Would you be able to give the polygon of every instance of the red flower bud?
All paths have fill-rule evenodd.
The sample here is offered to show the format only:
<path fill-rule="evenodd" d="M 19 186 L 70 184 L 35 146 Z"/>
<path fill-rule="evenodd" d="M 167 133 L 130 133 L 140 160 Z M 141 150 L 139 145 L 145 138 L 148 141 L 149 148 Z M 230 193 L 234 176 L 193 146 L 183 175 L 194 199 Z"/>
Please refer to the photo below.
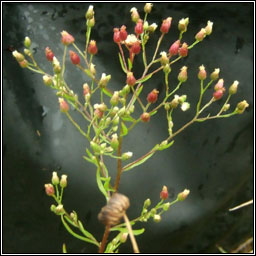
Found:
<path fill-rule="evenodd" d="M 221 99 L 224 93 L 225 92 L 221 89 L 218 90 L 213 93 L 213 96 L 216 101 L 217 100 Z"/>
<path fill-rule="evenodd" d="M 127 77 L 126 83 L 130 86 L 134 86 L 136 82 L 136 80 L 132 72 L 128 72 Z"/>
<path fill-rule="evenodd" d="M 141 42 L 137 41 L 133 43 L 130 49 L 131 53 L 138 54 L 139 54 L 141 49 L 140 43 Z"/>
<path fill-rule="evenodd" d="M 195 38 L 196 40 L 201 41 L 205 38 L 206 34 L 206 30 L 203 28 L 196 34 Z"/>
<path fill-rule="evenodd" d="M 88 51 L 91 55 L 95 55 L 98 51 L 96 44 L 96 41 L 95 40 L 91 40 L 88 47 Z"/>
<path fill-rule="evenodd" d="M 205 70 L 205 68 L 202 64 L 199 68 L 198 78 L 201 80 L 205 80 L 207 76 L 207 74 Z"/>
<path fill-rule="evenodd" d="M 153 90 L 148 94 L 147 99 L 148 103 L 155 103 L 157 101 L 158 97 L 158 95 L 159 91 L 158 91 L 155 89 Z"/>
<path fill-rule="evenodd" d="M 67 32 L 66 31 L 62 31 L 61 33 L 62 37 L 61 42 L 65 45 L 70 45 L 70 44 L 74 43 L 75 40 L 73 36 Z"/>
<path fill-rule="evenodd" d="M 140 117 L 143 123 L 144 122 L 149 122 L 150 120 L 150 114 L 146 112 L 144 112 Z"/>
<path fill-rule="evenodd" d="M 47 184 L 43 185 L 45 186 L 45 191 L 48 196 L 53 196 L 55 192 L 54 188 L 52 184 Z"/>
<path fill-rule="evenodd" d="M 60 108 L 61 112 L 68 112 L 69 110 L 69 106 L 67 102 L 62 98 L 59 98 L 59 100 Z"/>
<path fill-rule="evenodd" d="M 119 29 L 118 28 L 114 28 L 114 32 L 113 39 L 115 43 L 120 43 L 121 42 L 120 33 Z"/>
<path fill-rule="evenodd" d="M 170 57 L 174 55 L 177 55 L 179 50 L 180 42 L 180 40 L 178 40 L 174 42 L 169 49 L 169 51 Z"/>
<path fill-rule="evenodd" d="M 166 18 L 168 19 L 163 20 L 160 30 L 161 32 L 165 34 L 168 33 L 171 25 L 172 18 L 170 17 Z"/>
<path fill-rule="evenodd" d="M 217 83 L 214 87 L 214 89 L 215 91 L 222 90 L 224 89 L 225 91 L 224 84 L 224 80 L 223 79 L 219 79 Z"/>
<path fill-rule="evenodd" d="M 143 33 L 143 21 L 140 19 L 139 19 L 135 27 L 135 33 L 138 35 Z"/>
<path fill-rule="evenodd" d="M 124 24 L 120 29 L 120 34 L 119 34 L 121 41 L 125 41 L 127 38 L 127 34 L 126 27 Z"/>
<path fill-rule="evenodd" d="M 80 64 L 80 59 L 78 55 L 73 51 L 70 50 L 69 52 L 71 61 L 74 65 L 76 65 Z"/>
<path fill-rule="evenodd" d="M 23 59 L 25 60 L 19 62 L 20 67 L 25 68 L 29 67 L 28 66 L 28 64 L 27 60 Z"/>
<path fill-rule="evenodd" d="M 101 109 L 96 108 L 94 112 L 94 115 L 98 118 L 102 118 L 103 114 L 104 114 L 103 111 L 99 110 Z"/>
<path fill-rule="evenodd" d="M 53 54 L 52 50 L 48 47 L 46 47 L 45 52 L 46 57 L 48 61 L 53 61 L 54 54 Z"/>
<path fill-rule="evenodd" d="M 160 197 L 163 201 L 164 200 L 168 199 L 168 190 L 166 186 L 163 186 L 162 191 L 160 193 Z"/>
<path fill-rule="evenodd" d="M 183 43 L 181 48 L 179 50 L 179 55 L 182 57 L 186 57 L 188 54 L 188 45 L 185 43 Z"/>

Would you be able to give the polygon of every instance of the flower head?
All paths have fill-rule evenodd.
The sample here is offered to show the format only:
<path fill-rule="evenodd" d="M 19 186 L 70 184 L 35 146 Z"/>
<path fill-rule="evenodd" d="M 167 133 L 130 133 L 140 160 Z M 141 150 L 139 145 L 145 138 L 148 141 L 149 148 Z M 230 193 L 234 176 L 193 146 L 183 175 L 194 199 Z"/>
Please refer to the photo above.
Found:
<path fill-rule="evenodd" d="M 70 44 L 74 43 L 75 40 L 73 36 L 67 32 L 66 31 L 62 31 L 61 33 L 62 37 L 61 42 L 65 45 L 70 45 Z"/>

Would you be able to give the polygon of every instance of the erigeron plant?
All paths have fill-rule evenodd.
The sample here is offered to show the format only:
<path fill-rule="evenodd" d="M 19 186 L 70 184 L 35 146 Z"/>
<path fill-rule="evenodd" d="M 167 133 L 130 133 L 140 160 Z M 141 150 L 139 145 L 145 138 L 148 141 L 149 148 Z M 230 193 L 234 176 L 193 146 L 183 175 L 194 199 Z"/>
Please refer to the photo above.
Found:
<path fill-rule="evenodd" d="M 199 101 L 195 107 L 195 114 L 193 118 L 181 127 L 176 130 L 172 114 L 179 106 L 183 112 L 190 109 L 190 104 L 186 95 L 180 95 L 176 94 L 179 89 L 187 80 L 188 67 L 182 67 L 177 77 L 178 82 L 175 87 L 169 85 L 169 76 L 173 75 L 171 71 L 172 65 L 189 54 L 190 50 L 212 33 L 213 24 L 210 20 L 195 36 L 195 41 L 190 45 L 182 41 L 183 35 L 187 30 L 190 18 L 184 18 L 179 21 L 178 28 L 180 33 L 176 41 L 171 42 L 168 51 L 158 52 L 161 44 L 170 29 L 172 21 L 171 17 L 164 19 L 161 24 L 160 29 L 161 34 L 158 40 L 151 60 L 149 60 L 146 50 L 147 43 L 158 27 L 155 23 L 149 25 L 147 18 L 151 11 L 153 4 L 147 3 L 144 7 L 144 16 L 143 20 L 135 7 L 131 9 L 131 19 L 135 23 L 134 34 L 128 34 L 125 25 L 113 29 L 113 40 L 119 51 L 117 57 L 126 76 L 126 80 L 122 82 L 122 89 L 118 91 L 111 91 L 111 75 L 97 74 L 93 59 L 98 50 L 96 41 L 91 39 L 91 32 L 95 24 L 94 9 L 91 5 L 85 15 L 87 27 L 85 49 L 81 51 L 75 43 L 75 38 L 66 31 L 61 31 L 61 41 L 64 46 L 64 52 L 61 63 L 50 48 L 46 47 L 45 52 L 46 58 L 51 64 L 54 72 L 50 75 L 40 68 L 33 56 L 30 38 L 26 37 L 24 43 L 24 55 L 16 51 L 12 53 L 22 68 L 26 68 L 41 75 L 45 85 L 55 90 L 58 97 L 60 109 L 68 118 L 85 139 L 90 142 L 90 148 L 86 148 L 87 155 L 83 158 L 96 167 L 96 178 L 98 187 L 106 200 L 106 204 L 98 215 L 99 220 L 105 225 L 105 230 L 101 241 L 97 240 L 83 225 L 75 211 L 68 213 L 65 209 L 63 202 L 63 193 L 67 185 L 67 175 L 62 175 L 60 179 L 54 170 L 50 184 L 45 184 L 46 194 L 54 199 L 55 203 L 50 207 L 51 211 L 60 216 L 62 222 L 67 231 L 76 238 L 95 245 L 100 253 L 107 253 L 118 252 L 120 245 L 126 241 L 129 234 L 134 252 L 139 252 L 139 247 L 134 236 L 142 234 L 145 229 L 134 229 L 137 222 L 146 222 L 151 218 L 156 222 L 161 221 L 161 215 L 177 202 L 185 200 L 190 191 L 186 189 L 178 194 L 174 201 L 168 202 L 168 190 L 165 184 L 160 192 L 160 201 L 150 209 L 151 203 L 150 199 L 145 200 L 140 216 L 131 220 L 126 216 L 126 210 L 130 205 L 128 197 L 119 193 L 119 185 L 122 173 L 130 170 L 144 163 L 158 151 L 166 150 L 173 145 L 175 136 L 194 123 L 219 118 L 225 118 L 242 113 L 249 106 L 245 100 L 238 103 L 234 110 L 228 113 L 230 107 L 229 100 L 237 91 L 239 82 L 235 80 L 226 92 L 224 85 L 224 80 L 218 77 L 221 69 L 217 68 L 208 76 L 205 68 L 202 64 L 197 72 L 200 85 Z M 142 156 L 125 164 L 129 160 L 133 157 L 133 152 L 122 152 L 123 137 L 128 136 L 130 131 L 140 122 L 150 124 L 160 108 L 164 108 L 166 112 L 167 127 L 169 135 L 165 140 L 156 145 L 148 152 Z M 69 88 L 68 83 L 64 77 L 67 54 L 68 48 L 70 60 L 76 69 L 80 69 L 90 81 L 80 86 L 83 94 L 83 101 Z M 165 92 L 163 100 L 159 103 L 158 92 L 154 87 L 144 100 L 140 96 L 144 86 L 150 86 L 150 77 L 159 72 L 163 72 Z M 104 160 L 107 156 L 118 162 L 116 177 L 111 177 Z M 135 78 L 133 71 L 134 59 L 142 57 L 144 70 L 140 77 Z M 220 99 L 227 96 L 217 114 L 204 114 L 206 109 Z M 87 124 L 82 127 L 73 119 L 70 106 L 80 113 Z M 203 105 L 205 92 L 215 83 L 211 98 Z M 109 232 L 117 232 L 114 238 L 109 241 Z M 93 106 L 91 98 L 100 98 L 99 102 Z M 140 114 L 137 118 L 134 112 L 135 107 L 140 109 Z M 62 252 L 66 252 L 66 247 L 64 243 Z M 120 223 L 123 217 L 124 222 Z"/>

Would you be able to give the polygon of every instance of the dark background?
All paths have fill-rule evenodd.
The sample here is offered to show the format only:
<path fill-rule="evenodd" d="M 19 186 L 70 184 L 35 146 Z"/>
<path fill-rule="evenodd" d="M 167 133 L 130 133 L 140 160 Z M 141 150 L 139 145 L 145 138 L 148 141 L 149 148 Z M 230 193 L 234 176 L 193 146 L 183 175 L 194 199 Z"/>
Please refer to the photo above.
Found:
<path fill-rule="evenodd" d="M 131 206 L 127 213 L 131 219 L 139 215 L 145 199 L 150 197 L 154 206 L 159 200 L 159 193 L 163 185 L 168 186 L 171 200 L 186 187 L 192 191 L 187 200 L 176 205 L 164 215 L 160 223 L 148 222 L 137 226 L 146 228 L 146 232 L 137 239 L 141 252 L 148 253 L 202 253 L 217 252 L 216 243 L 229 251 L 253 235 L 253 207 L 249 206 L 234 212 L 229 212 L 228 209 L 253 198 L 253 21 L 253 3 L 155 3 L 153 10 L 148 19 L 150 24 L 155 22 L 160 26 L 162 19 L 173 16 L 172 28 L 162 43 L 160 50 L 168 51 L 169 47 L 178 37 L 177 23 L 183 17 L 190 17 L 188 31 L 182 39 L 190 45 L 194 40 L 194 35 L 210 20 L 214 22 L 213 34 L 189 52 L 189 56 L 176 64 L 171 73 L 171 85 L 176 86 L 179 69 L 184 65 L 188 66 L 189 78 L 178 94 L 186 93 L 191 104 L 190 110 L 184 113 L 177 109 L 174 118 L 175 130 L 192 118 L 199 95 L 200 82 L 197 78 L 198 67 L 204 64 L 209 75 L 216 68 L 220 68 L 227 88 L 236 80 L 240 82 L 238 92 L 231 100 L 231 109 L 235 108 L 237 102 L 246 99 L 250 105 L 244 114 L 226 119 L 215 120 L 194 124 L 176 137 L 173 147 L 165 151 L 159 152 L 143 165 L 123 175 L 119 190 L 130 198 Z M 66 30 L 76 37 L 76 42 L 82 49 L 85 41 L 85 22 L 84 15 L 90 4 L 74 3 L 57 4 L 47 3 L 3 3 L 3 194 L 3 253 L 60 253 L 64 241 L 69 253 L 97 253 L 96 248 L 75 239 L 65 231 L 59 218 L 48 210 L 53 201 L 45 195 L 43 185 L 50 181 L 52 171 L 57 170 L 59 174 L 68 174 L 68 186 L 64 194 L 64 206 L 69 211 L 76 210 L 88 230 L 101 240 L 104 228 L 97 220 L 97 215 L 104 203 L 104 199 L 97 189 L 94 166 L 82 160 L 87 144 L 59 110 L 57 99 L 53 91 L 43 85 L 41 76 L 19 67 L 11 53 L 14 48 L 22 53 L 24 36 L 30 36 L 35 58 L 44 70 L 51 72 L 51 65 L 45 60 L 44 49 L 48 45 L 61 61 L 63 48 L 60 42 L 60 31 Z M 128 32 L 132 33 L 134 24 L 130 21 L 130 10 L 134 5 L 142 12 L 144 3 L 94 3 L 96 25 L 92 33 L 92 39 L 96 39 L 99 51 L 95 59 L 98 76 L 103 72 L 112 75 L 111 87 L 117 90 L 124 85 L 125 78 L 119 66 L 117 54 L 117 47 L 112 40 L 113 35 L 112 28 L 127 24 Z M 145 153 L 168 136 L 164 110 L 159 112 L 158 116 L 154 116 L 149 124 L 140 124 L 124 141 L 124 151 L 133 151 L 135 159 Z M 66 78 L 74 91 L 82 93 L 82 84 L 89 80 L 72 65 L 67 63 Z M 153 77 L 142 95 L 145 99 L 148 92 L 156 87 L 160 92 L 160 99 L 164 94 L 164 79 L 162 73 Z M 148 43 L 149 53 L 154 49 L 159 33 L 157 31 Z M 129 240 L 125 245 L 120 247 L 120 252 L 132 252 Z M 135 76 L 141 74 L 141 61 L 136 61 Z M 116 163 L 109 162 L 110 173 L 114 176 Z M 210 111 L 217 112 L 223 102 L 214 104 Z M 204 100 L 210 100 L 212 87 Z M 80 117 L 71 112 L 79 123 Z"/>

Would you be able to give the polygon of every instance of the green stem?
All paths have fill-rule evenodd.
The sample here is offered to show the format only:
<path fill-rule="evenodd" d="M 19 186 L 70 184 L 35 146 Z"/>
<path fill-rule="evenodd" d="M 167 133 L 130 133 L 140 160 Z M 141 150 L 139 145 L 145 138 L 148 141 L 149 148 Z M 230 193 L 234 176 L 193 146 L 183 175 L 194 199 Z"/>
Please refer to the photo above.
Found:
<path fill-rule="evenodd" d="M 200 42 L 201 41 L 196 40 L 193 44 L 188 47 L 188 49 L 190 49 L 194 47 L 194 46 Z"/>
<path fill-rule="evenodd" d="M 64 48 L 63 60 L 63 64 L 61 74 L 62 78 L 63 77 L 65 70 L 65 62 L 67 49 L 67 45 L 65 45 Z"/>
<path fill-rule="evenodd" d="M 199 112 L 200 107 L 202 99 L 204 93 L 203 82 L 205 80 L 201 80 L 201 83 L 200 96 L 197 106 L 196 114 L 200 113 Z"/>
<path fill-rule="evenodd" d="M 44 74 L 46 73 L 40 70 L 37 70 L 33 68 L 32 69 L 29 65 L 27 68 L 32 71 L 37 73 L 45 75 Z"/>

